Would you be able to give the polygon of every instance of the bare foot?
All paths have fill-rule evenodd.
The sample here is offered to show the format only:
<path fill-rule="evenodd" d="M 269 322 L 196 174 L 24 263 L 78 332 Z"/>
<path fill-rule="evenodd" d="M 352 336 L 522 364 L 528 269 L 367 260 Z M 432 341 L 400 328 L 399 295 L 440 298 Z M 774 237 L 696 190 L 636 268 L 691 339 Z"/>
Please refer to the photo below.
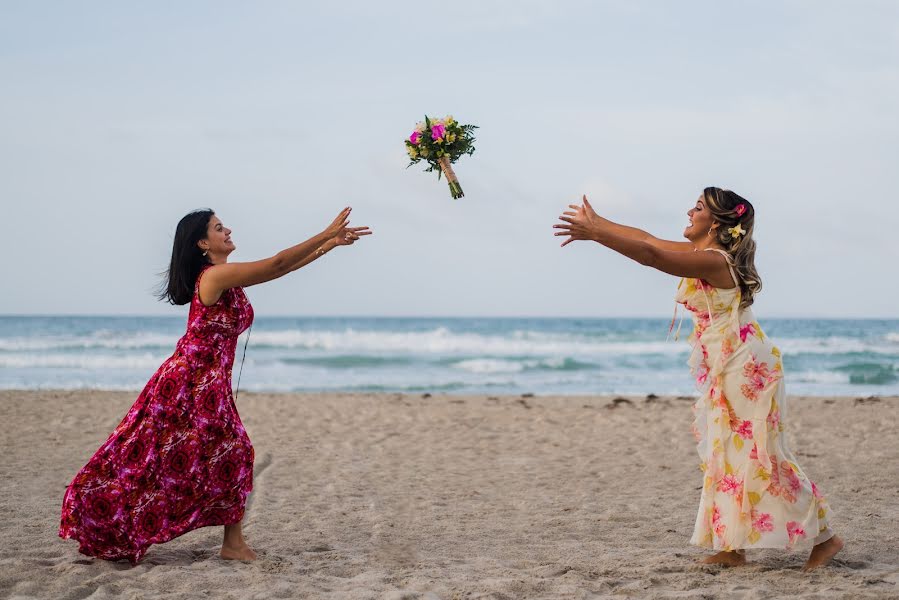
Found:
<path fill-rule="evenodd" d="M 723 551 L 714 555 L 706 557 L 700 561 L 703 564 L 721 564 L 729 567 L 742 566 L 746 564 L 746 559 L 743 553 L 735 551 Z"/>
<path fill-rule="evenodd" d="M 252 561 L 257 560 L 257 555 L 250 547 L 245 544 L 241 546 L 229 546 L 223 545 L 220 552 L 221 558 L 225 560 Z"/>
<path fill-rule="evenodd" d="M 843 548 L 844 544 L 841 538 L 834 536 L 828 540 L 819 544 L 814 546 L 806 563 L 802 570 L 808 572 L 814 570 L 829 563 L 832 558 Z"/>

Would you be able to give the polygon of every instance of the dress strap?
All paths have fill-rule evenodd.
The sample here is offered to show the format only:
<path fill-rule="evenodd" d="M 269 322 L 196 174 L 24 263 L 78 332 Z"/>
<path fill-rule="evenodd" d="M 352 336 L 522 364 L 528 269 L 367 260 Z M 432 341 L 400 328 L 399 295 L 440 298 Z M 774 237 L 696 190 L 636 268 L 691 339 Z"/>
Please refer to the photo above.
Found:
<path fill-rule="evenodd" d="M 675 322 L 677 321 L 678 312 L 680 307 L 680 303 L 675 302 L 675 306 L 673 315 L 666 338 L 666 342 L 670 340 L 671 333 L 674 329 Z M 681 318 L 679 323 L 678 321 L 677 329 L 675 332 L 675 341 L 679 339 L 679 335 L 683 321 L 684 316 L 682 313 Z M 685 278 L 681 278 L 678 287 L 679 291 L 681 287 L 684 284 Z"/>
<path fill-rule="evenodd" d="M 714 251 L 719 253 L 725 257 L 728 267 L 730 273 L 733 281 L 736 287 L 740 286 L 739 285 L 739 280 L 737 277 L 733 268 L 732 258 L 726 251 L 716 248 L 706 248 L 705 251 Z"/>

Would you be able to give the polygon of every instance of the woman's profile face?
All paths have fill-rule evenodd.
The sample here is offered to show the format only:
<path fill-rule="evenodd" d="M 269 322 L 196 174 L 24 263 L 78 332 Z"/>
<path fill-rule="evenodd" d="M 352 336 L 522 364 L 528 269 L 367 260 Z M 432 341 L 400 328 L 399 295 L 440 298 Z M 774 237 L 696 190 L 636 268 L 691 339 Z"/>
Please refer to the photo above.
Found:
<path fill-rule="evenodd" d="M 705 202 L 704 196 L 701 195 L 697 200 L 695 205 L 687 213 L 690 222 L 683 232 L 683 236 L 691 241 L 696 241 L 707 235 L 709 231 L 715 224 L 712 214 L 708 209 Z"/>
<path fill-rule="evenodd" d="M 207 227 L 206 240 L 209 245 L 209 253 L 216 256 L 228 256 L 236 247 L 230 238 L 231 230 L 224 226 L 221 221 L 216 215 L 212 215 Z"/>

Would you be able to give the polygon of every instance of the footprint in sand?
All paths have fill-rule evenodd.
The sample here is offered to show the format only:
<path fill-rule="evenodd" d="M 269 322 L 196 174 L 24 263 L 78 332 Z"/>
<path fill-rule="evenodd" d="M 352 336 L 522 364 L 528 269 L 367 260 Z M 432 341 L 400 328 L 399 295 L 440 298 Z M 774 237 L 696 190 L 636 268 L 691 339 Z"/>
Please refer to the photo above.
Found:
<path fill-rule="evenodd" d="M 292 563 L 288 560 L 280 556 L 268 555 L 263 554 L 256 562 L 257 569 L 267 573 L 280 573 L 291 569 Z"/>
<path fill-rule="evenodd" d="M 265 477 L 262 477 L 265 472 L 273 463 L 273 458 L 271 453 L 264 453 L 262 458 L 254 462 L 253 477 L 254 491 L 248 496 L 245 512 L 248 515 L 252 514 L 254 499 L 258 494 L 260 490 L 260 484 L 264 488 Z"/>
<path fill-rule="evenodd" d="M 271 453 L 265 453 L 260 460 L 255 461 L 254 468 L 254 482 L 259 479 L 264 472 L 270 467 L 273 462 L 273 458 Z"/>

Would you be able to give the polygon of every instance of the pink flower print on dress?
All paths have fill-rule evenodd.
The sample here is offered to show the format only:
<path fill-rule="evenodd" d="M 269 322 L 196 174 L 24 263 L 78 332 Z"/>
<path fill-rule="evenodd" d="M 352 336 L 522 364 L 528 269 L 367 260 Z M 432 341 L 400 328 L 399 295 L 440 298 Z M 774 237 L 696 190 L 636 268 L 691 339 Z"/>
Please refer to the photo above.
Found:
<path fill-rule="evenodd" d="M 715 534 L 719 537 L 722 538 L 724 537 L 726 529 L 726 527 L 724 523 L 718 522 L 714 527 Z"/>
<path fill-rule="evenodd" d="M 707 381 L 710 369 L 708 362 L 709 355 L 705 346 L 701 346 L 703 356 L 702 360 L 697 369 L 697 377 L 696 375 L 697 384 L 701 386 Z"/>
<path fill-rule="evenodd" d="M 743 439 L 750 439 L 752 436 L 752 422 L 748 420 L 744 420 L 738 424 L 740 425 L 733 431 Z"/>
<path fill-rule="evenodd" d="M 696 379 L 698 384 L 703 385 L 706 381 L 708 377 L 709 371 L 708 367 L 704 364 L 700 366 Z"/>
<path fill-rule="evenodd" d="M 730 494 L 736 496 L 742 492 L 743 482 L 735 476 L 730 474 L 724 476 L 719 482 L 717 488 L 718 491 Z"/>
<path fill-rule="evenodd" d="M 795 543 L 799 538 L 804 538 L 806 534 L 805 530 L 801 526 L 801 524 L 795 521 L 789 521 L 786 525 L 787 532 L 790 539 L 791 544 Z"/>
<path fill-rule="evenodd" d="M 774 530 L 774 526 L 771 513 L 759 513 L 753 509 L 752 514 L 752 524 L 755 529 L 761 532 L 770 532 Z"/>
<path fill-rule="evenodd" d="M 748 336 L 756 336 L 757 332 L 755 323 L 751 322 L 741 327 L 739 331 L 741 342 L 745 342 Z"/>
<path fill-rule="evenodd" d="M 749 454 L 749 458 L 753 460 L 758 460 L 758 449 L 757 444 L 754 443 L 752 448 Z"/>
<path fill-rule="evenodd" d="M 777 456 L 773 454 L 769 456 L 771 463 L 773 467 L 771 471 L 770 478 L 769 491 L 775 495 L 779 495 L 779 485 L 780 487 L 779 475 L 777 467 L 778 462 L 777 460 Z"/>
<path fill-rule="evenodd" d="M 769 413 L 766 419 L 767 424 L 769 429 L 773 430 L 777 430 L 779 428 L 780 418 L 780 413 L 778 408 L 774 408 Z"/>
<path fill-rule="evenodd" d="M 751 356 L 749 360 L 744 364 L 743 375 L 748 381 L 741 385 L 741 391 L 746 398 L 755 402 L 758 398 L 758 392 L 762 391 L 769 383 L 772 379 L 772 375 L 766 362 L 758 361 L 755 356 Z"/>
<path fill-rule="evenodd" d="M 797 474 L 789 462 L 783 461 L 781 468 L 783 477 L 786 481 L 786 484 L 792 493 L 798 492 L 801 488 L 801 482 Z"/>
<path fill-rule="evenodd" d="M 816 499 L 822 499 L 823 497 L 814 482 L 810 482 L 813 495 Z"/>
<path fill-rule="evenodd" d="M 768 363 L 762 361 L 758 361 L 754 355 L 744 365 L 743 374 L 758 390 L 763 389 L 769 380 L 770 374 Z"/>
<path fill-rule="evenodd" d="M 745 383 L 741 385 L 741 392 L 745 398 L 751 401 L 756 401 L 758 398 L 758 393 L 755 388 L 748 384 Z"/>
<path fill-rule="evenodd" d="M 725 525 L 721 519 L 721 515 L 719 507 L 717 505 L 713 505 L 712 516 L 712 528 L 717 536 L 723 537 L 726 529 Z"/>
<path fill-rule="evenodd" d="M 769 493 L 774 496 L 779 496 L 788 502 L 795 503 L 797 499 L 793 492 L 796 491 L 795 484 L 798 483 L 798 477 L 794 480 L 790 479 L 796 477 L 787 461 L 783 461 L 778 470 L 776 457 L 772 456 L 771 460 L 773 467 L 771 471 L 771 478 L 768 489 Z M 786 485 L 783 484 L 781 477 L 785 477 L 787 480 Z"/>

